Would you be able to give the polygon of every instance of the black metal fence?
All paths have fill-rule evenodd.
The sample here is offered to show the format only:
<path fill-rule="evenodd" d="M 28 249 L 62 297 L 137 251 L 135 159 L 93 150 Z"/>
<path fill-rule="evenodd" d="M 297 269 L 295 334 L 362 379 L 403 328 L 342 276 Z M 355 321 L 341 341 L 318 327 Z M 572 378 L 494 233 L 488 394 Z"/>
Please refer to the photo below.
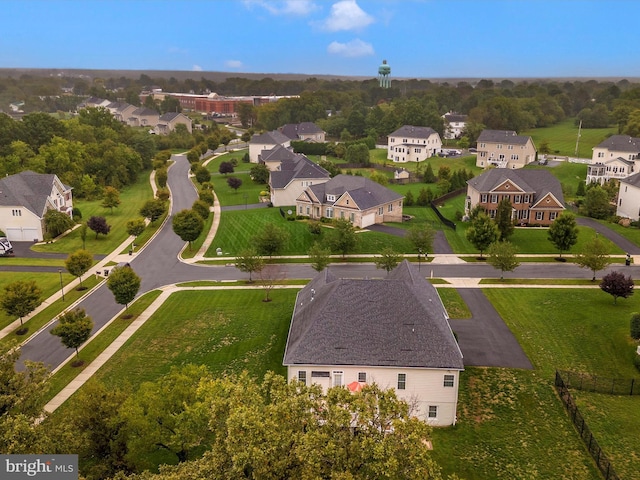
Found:
<path fill-rule="evenodd" d="M 567 387 L 573 389 L 615 395 L 640 395 L 640 379 L 634 379 L 612 378 L 604 377 L 582 373 L 567 371 L 559 371 Z"/>
<path fill-rule="evenodd" d="M 448 219 L 442 215 L 437 206 L 439 202 L 440 203 L 451 198 L 455 197 L 464 192 L 466 192 L 466 188 L 460 188 L 462 189 L 455 190 L 433 200 L 430 204 L 431 208 L 436 214 L 442 223 L 456 231 L 456 224 L 452 220 Z"/>
<path fill-rule="evenodd" d="M 555 385 L 559 395 L 572 420 L 575 427 L 588 450 L 606 480 L 620 480 L 620 478 L 616 473 L 610 461 L 597 442 L 585 421 L 570 393 L 568 385 L 564 380 L 560 371 L 556 371 Z"/>

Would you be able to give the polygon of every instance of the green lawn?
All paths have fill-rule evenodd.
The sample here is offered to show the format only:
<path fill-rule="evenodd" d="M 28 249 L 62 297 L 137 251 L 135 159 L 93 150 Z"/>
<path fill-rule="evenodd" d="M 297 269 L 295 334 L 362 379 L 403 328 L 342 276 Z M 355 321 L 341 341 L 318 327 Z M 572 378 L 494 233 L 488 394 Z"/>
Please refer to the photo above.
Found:
<path fill-rule="evenodd" d="M 140 217 L 139 210 L 145 202 L 153 197 L 152 189 L 149 180 L 149 172 L 141 172 L 136 183 L 123 189 L 120 194 L 121 204 L 111 212 L 101 206 L 101 200 L 74 200 L 74 207 L 79 208 L 83 216 L 82 221 L 86 222 L 91 216 L 104 216 L 111 227 L 109 235 L 99 235 L 97 239 L 93 231 L 87 229 L 86 249 L 95 254 L 109 254 L 127 238 L 126 224 L 129 220 Z M 33 246 L 34 250 L 44 252 L 61 252 L 70 253 L 83 247 L 78 228 L 72 232 L 54 243 Z"/>
<path fill-rule="evenodd" d="M 250 179 L 250 175 L 247 171 L 246 173 L 236 173 L 225 175 L 221 175 L 217 173 L 212 174 L 211 183 L 221 206 L 241 205 L 250 204 L 255 204 L 260 202 L 260 192 L 268 190 L 268 186 L 263 184 L 257 184 Z M 242 181 L 242 185 L 236 191 L 228 186 L 227 181 L 228 177 L 234 177 L 238 178 Z"/>
<path fill-rule="evenodd" d="M 252 376 L 261 377 L 270 370 L 284 375 L 282 359 L 295 297 L 299 289 L 275 289 L 269 294 L 273 301 L 266 303 L 262 301 L 265 295 L 261 288 L 247 290 L 207 291 L 190 291 L 174 293 L 163 306 L 159 309 L 97 374 L 97 378 L 110 385 L 138 384 L 143 381 L 153 380 L 168 372 L 171 366 L 192 363 L 205 365 L 215 374 L 239 373 L 246 369 Z"/>
<path fill-rule="evenodd" d="M 588 166 L 587 164 L 563 162 L 555 166 L 527 165 L 526 169 L 544 169 L 548 171 L 558 179 L 562 186 L 563 193 L 565 197 L 565 201 L 575 198 L 575 193 L 579 183 L 585 183 Z"/>
<path fill-rule="evenodd" d="M 578 138 L 578 125 L 575 124 L 575 119 L 570 118 L 550 127 L 532 129 L 527 131 L 517 132 L 521 135 L 527 135 L 531 136 L 536 147 L 539 149 L 543 141 L 548 141 L 551 153 L 564 156 L 575 156 L 576 142 Z M 617 133 L 617 129 L 613 127 L 601 129 L 587 129 L 583 128 L 580 133 L 580 137 L 578 155 L 581 158 L 592 158 L 592 148 L 602 142 L 608 135 Z"/>

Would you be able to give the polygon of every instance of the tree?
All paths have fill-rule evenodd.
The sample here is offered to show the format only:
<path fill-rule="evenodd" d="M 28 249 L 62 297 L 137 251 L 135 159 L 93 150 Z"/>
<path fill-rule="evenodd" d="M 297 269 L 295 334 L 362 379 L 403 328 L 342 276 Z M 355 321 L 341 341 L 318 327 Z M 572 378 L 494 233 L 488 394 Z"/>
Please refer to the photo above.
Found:
<path fill-rule="evenodd" d="M 631 276 L 626 277 L 621 272 L 613 271 L 602 278 L 600 285 L 601 290 L 613 296 L 614 300 L 615 305 L 618 297 L 627 298 L 634 293 L 634 283 Z"/>
<path fill-rule="evenodd" d="M 30 313 L 41 304 L 41 291 L 35 281 L 26 281 L 18 280 L 4 286 L 4 293 L 0 301 L 0 305 L 7 315 L 11 317 L 19 316 L 21 327 L 23 324 L 23 317 Z"/>
<path fill-rule="evenodd" d="M 578 185 L 576 191 L 576 196 L 580 196 L 581 197 L 585 195 L 585 182 L 581 180 L 578 183 Z"/>
<path fill-rule="evenodd" d="M 234 171 L 234 167 L 232 163 L 227 161 L 223 161 L 220 165 L 218 170 L 220 174 L 224 174 L 233 173 Z"/>
<path fill-rule="evenodd" d="M 162 167 L 164 168 L 159 168 L 156 170 L 155 179 L 159 188 L 164 188 L 167 186 L 168 176 L 168 171 L 166 167 Z"/>
<path fill-rule="evenodd" d="M 271 302 L 270 293 L 272 291 L 276 284 L 285 280 L 286 276 L 286 272 L 282 266 L 277 264 L 269 264 L 264 266 L 259 272 L 260 282 L 265 292 L 265 297 L 262 302 Z"/>
<path fill-rule="evenodd" d="M 69 255 L 65 261 L 65 265 L 68 272 L 75 277 L 79 278 L 80 284 L 79 290 L 83 290 L 82 283 L 82 275 L 86 273 L 90 269 L 93 264 L 93 256 L 87 251 L 82 249 L 76 251 Z"/>
<path fill-rule="evenodd" d="M 101 205 L 104 208 L 109 208 L 113 213 L 113 208 L 118 206 L 121 202 L 120 197 L 120 192 L 115 188 L 111 186 L 106 186 L 103 191 L 103 199 Z"/>
<path fill-rule="evenodd" d="M 402 260 L 402 255 L 397 253 L 390 247 L 385 247 L 381 252 L 380 257 L 377 257 L 374 261 L 376 268 L 380 269 L 384 269 L 388 275 L 390 271 L 397 267 Z"/>
<path fill-rule="evenodd" d="M 499 229 L 487 214 L 481 212 L 471 221 L 471 225 L 467 230 L 465 234 L 467 239 L 480 251 L 480 257 L 482 258 L 484 251 L 493 243 L 499 239 Z"/>
<path fill-rule="evenodd" d="M 138 292 L 141 284 L 141 278 L 135 273 L 131 267 L 126 266 L 122 266 L 112 269 L 107 279 L 107 286 L 113 293 L 116 303 L 121 305 L 125 305 L 125 311 L 128 310 L 128 304 L 134 299 Z"/>
<path fill-rule="evenodd" d="M 631 317 L 630 324 L 630 336 L 635 340 L 640 340 L 640 313 L 636 312 L 633 312 Z"/>
<path fill-rule="evenodd" d="M 423 175 L 423 179 L 424 183 L 435 183 L 437 179 L 436 178 L 432 168 L 431 163 L 427 163 L 427 166 Z"/>
<path fill-rule="evenodd" d="M 240 178 L 234 177 L 230 177 L 228 178 L 227 179 L 227 183 L 230 188 L 232 188 L 236 193 L 242 184 L 242 180 Z"/>
<path fill-rule="evenodd" d="M 597 236 L 585 244 L 582 252 L 575 255 L 575 263 L 581 267 L 590 269 L 593 273 L 592 281 L 596 281 L 596 272 L 605 269 L 611 262 L 609 255 L 609 251 L 604 241 Z"/>
<path fill-rule="evenodd" d="M 45 229 L 48 237 L 54 238 L 60 235 L 74 226 L 74 220 L 68 215 L 55 209 L 48 209 L 43 218 Z"/>
<path fill-rule="evenodd" d="M 81 238 L 82 242 L 82 249 L 85 249 L 86 245 L 86 241 L 87 231 L 88 228 L 86 223 L 82 223 L 78 229 L 80 238 Z"/>
<path fill-rule="evenodd" d="M 548 232 L 548 238 L 559 251 L 560 253 L 560 258 L 562 258 L 562 253 L 571 249 L 571 247 L 577 243 L 578 235 L 579 231 L 576 223 L 575 216 L 569 212 L 562 212 L 550 226 Z"/>
<path fill-rule="evenodd" d="M 209 171 L 206 167 L 202 166 L 198 166 L 195 171 L 195 176 L 197 181 L 201 184 L 207 182 L 211 181 L 211 175 Z"/>
<path fill-rule="evenodd" d="M 366 167 L 370 165 L 370 154 L 369 149 L 366 144 L 362 143 L 356 143 L 348 146 L 346 150 L 345 159 L 348 163 L 352 163 L 359 164 Z"/>
<path fill-rule="evenodd" d="M 318 242 L 314 242 L 314 243 L 309 250 L 308 255 L 311 266 L 315 271 L 319 272 L 323 270 L 330 264 L 331 260 L 331 252 L 330 248 L 325 247 Z"/>
<path fill-rule="evenodd" d="M 145 222 L 143 218 L 134 218 L 136 219 L 129 220 L 126 225 L 126 230 L 128 235 L 136 237 L 140 235 L 145 230 L 146 226 Z"/>
<path fill-rule="evenodd" d="M 260 272 L 265 266 L 264 259 L 257 252 L 255 248 L 249 248 L 240 252 L 235 261 L 236 268 L 241 271 L 249 274 L 249 282 L 253 283 L 252 276 L 252 272 Z"/>
<path fill-rule="evenodd" d="M 99 216 L 91 216 L 87 222 L 87 227 L 96 233 L 96 240 L 99 234 L 102 234 L 106 235 L 110 232 L 111 226 L 107 224 L 105 217 Z"/>
<path fill-rule="evenodd" d="M 58 324 L 50 331 L 54 335 L 59 336 L 63 344 L 68 348 L 74 348 L 76 352 L 76 358 L 79 358 L 78 348 L 90 337 L 93 327 L 93 323 L 91 317 L 87 316 L 85 310 L 80 308 L 76 308 L 61 315 L 58 319 Z"/>
<path fill-rule="evenodd" d="M 435 232 L 429 224 L 426 223 L 422 224 L 416 224 L 409 228 L 406 238 L 412 243 L 417 251 L 426 255 L 432 248 Z"/>
<path fill-rule="evenodd" d="M 192 210 L 202 217 L 203 220 L 209 219 L 208 218 L 210 214 L 210 208 L 206 201 L 200 200 L 196 200 L 192 205 Z"/>
<path fill-rule="evenodd" d="M 191 242 L 196 240 L 202 232 L 204 227 L 204 222 L 201 216 L 192 210 L 183 210 L 174 215 L 172 223 L 173 231 L 184 241 L 189 242 L 189 248 L 191 251 Z"/>
<path fill-rule="evenodd" d="M 407 206 L 413 206 L 415 202 L 414 196 L 411 190 L 410 190 L 406 192 L 404 201 L 404 205 Z"/>
<path fill-rule="evenodd" d="M 345 219 L 334 219 L 333 223 L 334 227 L 329 236 L 328 241 L 328 245 L 330 246 L 331 250 L 342 255 L 343 257 L 354 250 L 357 244 L 355 228 L 352 223 Z"/>
<path fill-rule="evenodd" d="M 582 208 L 587 216 L 598 219 L 605 219 L 610 216 L 612 209 L 607 191 L 596 183 L 595 185 L 589 185 L 585 194 Z"/>
<path fill-rule="evenodd" d="M 425 187 L 427 188 L 422 188 L 420 189 L 416 203 L 419 206 L 428 206 L 433 199 L 433 193 L 430 187 Z"/>
<path fill-rule="evenodd" d="M 387 176 L 383 173 L 381 172 L 375 171 L 370 175 L 370 179 L 375 182 L 379 184 L 384 186 L 388 184 L 389 180 Z"/>
<path fill-rule="evenodd" d="M 166 209 L 165 202 L 159 199 L 147 200 L 139 212 L 143 217 L 148 218 L 151 223 L 160 218 L 164 213 Z"/>
<path fill-rule="evenodd" d="M 512 218 L 512 210 L 513 208 L 509 199 L 504 197 L 498 204 L 496 213 L 495 222 L 500 233 L 500 241 L 507 241 L 509 237 L 513 234 L 515 227 Z"/>
<path fill-rule="evenodd" d="M 500 242 L 495 242 L 490 245 L 487 252 L 488 256 L 487 261 L 490 265 L 497 269 L 501 270 L 501 275 L 500 279 L 503 280 L 505 271 L 511 272 L 517 268 L 520 264 L 516 257 L 517 249 L 514 245 L 507 241 L 498 241 Z"/>
<path fill-rule="evenodd" d="M 289 239 L 289 233 L 285 230 L 272 223 L 267 223 L 261 232 L 252 238 L 252 244 L 255 245 L 257 252 L 262 255 L 267 255 L 270 257 L 277 254 L 282 250 Z"/>
<path fill-rule="evenodd" d="M 256 183 L 261 184 L 267 184 L 269 180 L 270 172 L 268 168 L 265 164 L 257 164 L 250 169 L 250 176 L 252 180 Z"/>

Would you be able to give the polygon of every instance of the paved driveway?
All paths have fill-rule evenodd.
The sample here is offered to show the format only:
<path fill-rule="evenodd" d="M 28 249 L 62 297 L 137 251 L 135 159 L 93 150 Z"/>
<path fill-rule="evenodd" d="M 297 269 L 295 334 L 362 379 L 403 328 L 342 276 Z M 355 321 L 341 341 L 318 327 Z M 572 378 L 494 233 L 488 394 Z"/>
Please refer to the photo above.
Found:
<path fill-rule="evenodd" d="M 459 345 L 463 354 L 465 366 L 477 366 L 534 369 L 532 365 L 516 339 L 495 309 L 485 296 L 481 289 L 456 289 L 473 314 L 471 319 L 450 320 L 452 330 L 456 333 Z"/>

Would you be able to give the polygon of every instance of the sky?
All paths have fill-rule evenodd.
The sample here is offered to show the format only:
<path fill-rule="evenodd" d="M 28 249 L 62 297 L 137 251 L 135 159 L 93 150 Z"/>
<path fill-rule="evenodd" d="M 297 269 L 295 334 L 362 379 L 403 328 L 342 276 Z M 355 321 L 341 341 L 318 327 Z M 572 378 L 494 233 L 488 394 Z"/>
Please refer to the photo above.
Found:
<path fill-rule="evenodd" d="M 32 68 L 209 71 L 244 73 L 291 73 L 374 77 L 385 58 L 391 68 L 391 78 L 465 78 L 640 77 L 640 0 L 92 0 L 0 0 L 0 68 Z"/>

